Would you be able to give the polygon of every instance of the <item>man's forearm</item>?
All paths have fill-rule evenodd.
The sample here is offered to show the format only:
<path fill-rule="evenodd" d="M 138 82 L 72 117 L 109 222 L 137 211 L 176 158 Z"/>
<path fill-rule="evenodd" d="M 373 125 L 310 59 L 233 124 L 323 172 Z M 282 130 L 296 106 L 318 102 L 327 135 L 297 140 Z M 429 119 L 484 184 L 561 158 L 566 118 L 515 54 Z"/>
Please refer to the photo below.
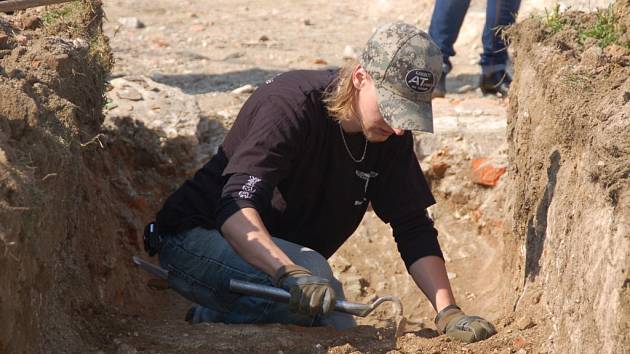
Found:
<path fill-rule="evenodd" d="M 455 300 L 451 288 L 444 262 L 440 257 L 434 256 L 427 256 L 419 259 L 413 263 L 409 269 L 413 279 L 432 304 L 435 310 L 438 312 L 448 305 L 455 304 Z"/>
<path fill-rule="evenodd" d="M 244 260 L 273 277 L 277 269 L 284 265 L 294 264 L 291 260 L 273 241 L 261 218 L 256 210 L 252 208 L 244 208 L 230 216 L 221 227 L 221 231 L 227 241 Z"/>

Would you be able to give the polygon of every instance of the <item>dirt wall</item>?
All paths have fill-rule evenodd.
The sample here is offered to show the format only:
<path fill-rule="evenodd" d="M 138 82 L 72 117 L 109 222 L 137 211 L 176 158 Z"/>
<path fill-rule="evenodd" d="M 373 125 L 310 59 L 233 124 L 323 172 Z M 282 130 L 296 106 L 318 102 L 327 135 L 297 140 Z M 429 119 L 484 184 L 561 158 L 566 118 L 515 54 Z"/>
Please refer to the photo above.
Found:
<path fill-rule="evenodd" d="M 517 283 L 523 279 L 515 299 L 515 309 L 521 314 L 529 312 L 549 322 L 550 334 L 545 344 L 551 352 L 587 352 L 622 353 L 630 348 L 630 82 L 630 49 L 622 43 L 603 46 L 595 40 L 580 37 L 586 30 L 572 24 L 587 26 L 596 22 L 594 14 L 571 13 L 564 15 L 562 28 L 558 31 L 551 30 L 545 20 L 532 19 L 520 25 L 515 34 L 515 83 L 511 92 L 508 125 L 511 209 L 516 240 L 524 251 L 517 263 Z M 625 33 L 622 26 L 627 17 L 630 2 L 620 0 L 616 6 L 621 34 Z"/>
<path fill-rule="evenodd" d="M 47 353 L 84 352 L 112 348 L 111 335 L 120 332 L 122 324 L 111 316 L 119 312 L 134 314 L 157 302 L 153 299 L 146 300 L 147 291 L 143 277 L 131 266 L 131 255 L 139 253 L 142 224 L 158 206 L 153 193 L 173 189 L 177 182 L 177 174 L 165 166 L 168 153 L 161 153 L 160 138 L 141 126 L 126 126 L 123 120 L 114 123 L 110 130 L 102 126 L 106 74 L 111 63 L 109 48 L 101 29 L 102 12 L 100 1 L 82 1 L 0 17 L 0 319 L 0 353 Z"/>

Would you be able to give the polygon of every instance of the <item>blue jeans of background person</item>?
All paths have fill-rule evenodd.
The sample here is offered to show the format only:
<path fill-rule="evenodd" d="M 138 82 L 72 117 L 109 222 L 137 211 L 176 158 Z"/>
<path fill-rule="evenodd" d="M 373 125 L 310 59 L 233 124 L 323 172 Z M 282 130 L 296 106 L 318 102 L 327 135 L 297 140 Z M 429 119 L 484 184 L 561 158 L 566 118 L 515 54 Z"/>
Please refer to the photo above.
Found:
<path fill-rule="evenodd" d="M 501 33 L 496 31 L 502 27 L 514 23 L 520 4 L 520 0 L 487 0 L 486 19 L 482 37 L 483 51 L 481 55 L 480 64 L 484 73 L 489 73 L 505 69 L 508 57 L 505 41 L 501 37 Z M 470 0 L 436 0 L 429 30 L 429 34 L 442 51 L 444 63 L 451 68 L 450 57 L 455 55 L 454 44 L 457 38 L 465 16 L 470 4 Z"/>
<path fill-rule="evenodd" d="M 194 312 L 193 322 L 254 323 L 285 323 L 312 326 L 330 325 L 342 329 L 356 325 L 353 316 L 334 312 L 327 316 L 312 317 L 289 311 L 288 305 L 257 297 L 240 295 L 229 291 L 229 279 L 237 279 L 272 286 L 272 280 L 270 276 L 249 264 L 238 255 L 217 230 L 210 230 L 203 228 L 196 228 L 176 235 L 167 236 L 159 255 L 161 266 L 169 271 L 169 286 L 191 301 L 201 305 Z M 314 274 L 328 279 L 335 291 L 339 300 L 344 298 L 341 284 L 334 278 L 331 268 L 324 257 L 311 249 L 277 238 L 273 238 L 274 242 L 297 264 L 307 268 Z"/>

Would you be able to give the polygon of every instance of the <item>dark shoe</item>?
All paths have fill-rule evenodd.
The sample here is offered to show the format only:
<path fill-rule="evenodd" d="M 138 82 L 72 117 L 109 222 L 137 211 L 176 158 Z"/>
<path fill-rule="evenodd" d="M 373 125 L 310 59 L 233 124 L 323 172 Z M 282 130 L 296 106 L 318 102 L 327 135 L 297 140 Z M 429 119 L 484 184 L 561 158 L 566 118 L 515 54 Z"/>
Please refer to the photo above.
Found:
<path fill-rule="evenodd" d="M 221 322 L 223 317 L 222 318 L 221 313 L 199 305 L 193 305 L 188 311 L 185 317 L 185 319 L 188 323 L 193 324 L 208 322 Z"/>
<path fill-rule="evenodd" d="M 489 74 L 482 74 L 480 78 L 480 89 L 484 95 L 499 95 L 502 97 L 507 97 L 512 80 L 511 76 L 504 70 L 499 70 L 501 71 L 496 71 Z"/>
<path fill-rule="evenodd" d="M 195 323 L 194 320 L 196 310 L 198 306 L 196 305 L 190 308 L 186 314 L 185 319 L 185 321 L 190 322 L 188 323 L 193 324 Z"/>
<path fill-rule="evenodd" d="M 445 97 L 446 92 L 445 81 L 448 72 L 450 72 L 451 68 L 450 64 L 449 64 L 444 63 L 442 69 L 442 74 L 434 89 L 432 93 L 432 98 L 440 97 L 441 98 Z"/>
<path fill-rule="evenodd" d="M 446 92 L 445 83 L 445 79 L 447 74 L 443 72 L 441 76 L 432 93 L 432 98 L 440 97 L 441 98 L 445 97 Z"/>

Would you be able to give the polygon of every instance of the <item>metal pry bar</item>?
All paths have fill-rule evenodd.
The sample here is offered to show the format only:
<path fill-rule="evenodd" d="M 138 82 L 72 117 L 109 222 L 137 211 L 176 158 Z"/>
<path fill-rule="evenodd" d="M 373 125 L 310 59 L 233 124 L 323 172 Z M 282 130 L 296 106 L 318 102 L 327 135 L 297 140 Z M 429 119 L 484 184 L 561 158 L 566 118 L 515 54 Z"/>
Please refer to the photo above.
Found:
<path fill-rule="evenodd" d="M 290 298 L 290 293 L 283 289 L 265 285 L 253 283 L 241 280 L 231 279 L 229 283 L 230 291 L 245 295 L 261 297 L 284 303 L 288 303 Z M 402 304 L 399 298 L 394 296 L 384 296 L 378 298 L 369 304 L 360 303 L 342 300 L 337 300 L 335 304 L 335 311 L 342 312 L 361 317 L 366 317 L 384 302 L 391 302 L 395 305 L 397 317 L 402 315 Z M 138 256 L 133 256 L 133 262 L 142 269 L 153 275 L 163 279 L 168 279 L 168 271 L 165 269 L 144 260 Z"/>
<path fill-rule="evenodd" d="M 274 287 L 234 279 L 230 279 L 230 290 L 234 292 L 246 295 L 261 297 L 267 298 L 279 302 L 288 303 L 291 295 L 286 290 Z M 335 311 L 346 313 L 361 317 L 366 317 L 380 305 L 385 302 L 392 301 L 396 306 L 396 310 L 400 316 L 402 312 L 402 305 L 399 298 L 392 296 L 384 296 L 377 299 L 370 304 L 359 303 L 341 300 L 337 300 L 335 304 Z"/>
<path fill-rule="evenodd" d="M 162 268 L 144 260 L 138 256 L 133 256 L 133 260 L 134 264 L 135 264 L 149 273 L 160 278 L 164 279 L 168 279 L 168 272 L 166 269 Z"/>

